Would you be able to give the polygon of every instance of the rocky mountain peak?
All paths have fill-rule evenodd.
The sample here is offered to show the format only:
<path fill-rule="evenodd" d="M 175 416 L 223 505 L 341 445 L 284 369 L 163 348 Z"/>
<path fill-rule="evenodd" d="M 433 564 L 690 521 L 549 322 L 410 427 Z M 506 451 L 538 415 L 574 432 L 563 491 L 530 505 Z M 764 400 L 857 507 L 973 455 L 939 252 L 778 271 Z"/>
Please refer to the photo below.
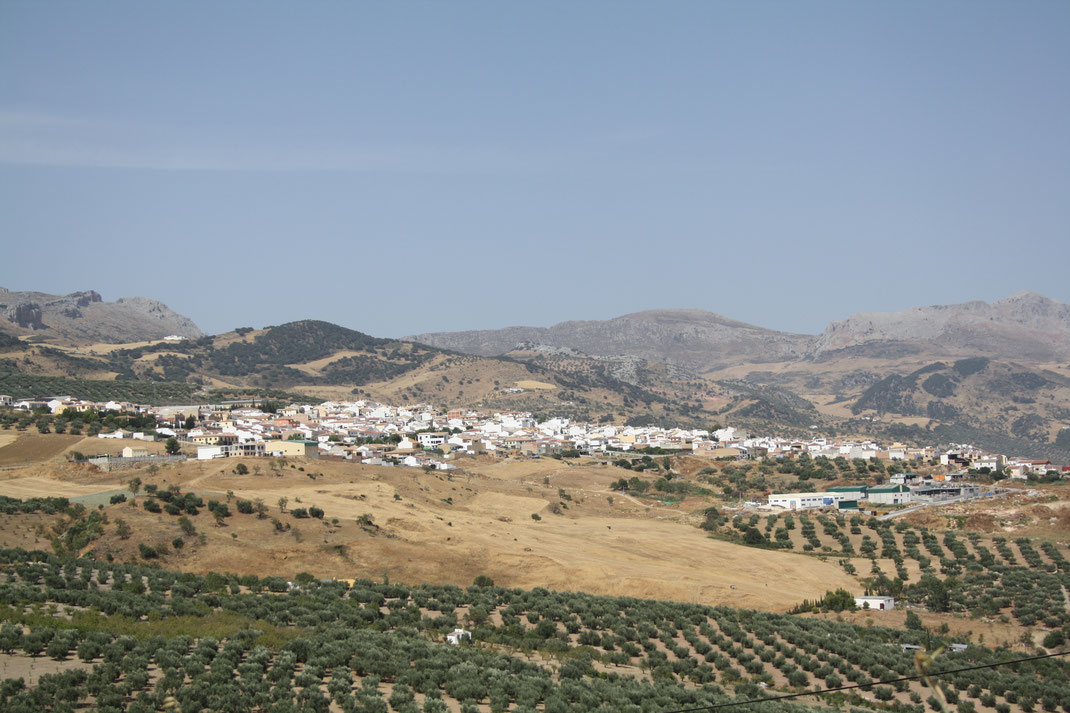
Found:
<path fill-rule="evenodd" d="M 14 292 L 0 287 L 0 331 L 18 336 L 32 334 L 41 339 L 63 343 L 93 342 L 122 343 L 159 339 L 172 334 L 189 337 L 199 337 L 204 334 L 190 319 L 174 312 L 165 304 L 156 300 L 142 297 L 121 298 L 113 302 L 105 302 L 100 294 L 93 290 L 73 292 L 66 295 L 54 295 L 37 292 Z"/>
<path fill-rule="evenodd" d="M 659 309 L 628 314 L 607 320 L 567 321 L 548 327 L 509 327 L 504 329 L 415 335 L 406 339 L 438 347 L 486 356 L 505 354 L 521 342 L 575 350 L 595 357 L 633 356 L 677 366 L 696 372 L 707 371 L 716 367 L 748 360 L 769 361 L 796 358 L 807 354 L 812 337 L 775 331 L 736 321 L 708 311 L 693 309 Z"/>
<path fill-rule="evenodd" d="M 857 313 L 844 320 L 832 322 L 818 339 L 815 348 L 816 354 L 862 346 L 879 342 L 921 343 L 949 354 L 981 353 L 1011 358 L 1058 359 L 1070 357 L 1070 306 L 1034 292 L 1023 291 L 992 303 L 973 301 L 958 304 L 917 307 L 895 313 Z"/>

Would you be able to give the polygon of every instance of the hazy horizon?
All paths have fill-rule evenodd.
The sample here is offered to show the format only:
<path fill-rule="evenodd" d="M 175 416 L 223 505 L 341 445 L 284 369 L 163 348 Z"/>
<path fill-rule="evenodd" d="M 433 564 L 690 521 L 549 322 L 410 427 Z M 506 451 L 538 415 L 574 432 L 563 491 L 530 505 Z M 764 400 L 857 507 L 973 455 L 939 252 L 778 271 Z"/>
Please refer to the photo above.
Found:
<path fill-rule="evenodd" d="M 525 324 L 515 323 L 444 330 L 434 330 L 438 332 L 489 331 L 510 328 L 549 328 L 565 322 L 582 321 L 603 321 L 641 312 L 660 311 L 684 311 L 697 310 L 719 315 L 726 318 L 751 325 L 788 333 L 816 336 L 820 335 L 828 324 L 862 312 L 858 311 L 828 319 L 820 329 L 810 332 L 788 329 L 777 329 L 760 323 L 748 322 L 732 315 L 694 307 L 666 307 L 662 306 L 598 317 L 558 319 L 552 322 L 536 324 Z M 183 316 L 189 318 L 207 334 L 214 335 L 229 332 L 235 329 L 251 327 L 261 329 L 303 319 L 333 322 L 316 315 L 310 315 L 282 321 L 257 323 L 245 322 L 217 330 L 206 329 L 195 315 L 178 312 Z M 371 336 L 383 338 L 399 338 L 432 332 L 397 330 L 392 333 L 377 333 L 369 332 L 357 324 L 348 324 L 341 322 L 334 322 L 340 326 L 367 333 Z M 105 302 L 113 302 L 121 298 L 143 297 L 157 300 L 151 295 L 110 295 L 96 289 Z M 982 300 L 989 303 L 1027 292 L 1031 292 L 1062 303 L 1062 301 L 1035 290 L 1021 290 L 993 300 Z M 958 302 L 935 305 L 925 304 L 911 305 L 898 312 L 918 307 L 947 306 L 976 301 L 967 299 Z M 94 290 L 91 286 L 83 289 L 54 293 L 59 296 L 85 291 Z M 12 292 L 26 292 L 42 290 L 13 290 L 6 285 L 0 285 L 0 288 L 7 289 Z"/>
<path fill-rule="evenodd" d="M 814 334 L 855 312 L 891 312 L 924 305 L 996 300 L 1027 289 L 1070 303 L 1064 266 L 1070 263 L 1070 82 L 1070 4 L 963 2 L 918 5 L 850 3 L 654 3 L 504 5 L 487 2 L 309 6 L 251 2 L 166 4 L 57 2 L 0 4 L 0 286 L 59 294 L 93 288 L 106 297 L 145 296 L 161 300 L 211 333 L 315 317 L 381 337 L 606 318 L 649 309 L 694 307 L 774 330 Z"/>

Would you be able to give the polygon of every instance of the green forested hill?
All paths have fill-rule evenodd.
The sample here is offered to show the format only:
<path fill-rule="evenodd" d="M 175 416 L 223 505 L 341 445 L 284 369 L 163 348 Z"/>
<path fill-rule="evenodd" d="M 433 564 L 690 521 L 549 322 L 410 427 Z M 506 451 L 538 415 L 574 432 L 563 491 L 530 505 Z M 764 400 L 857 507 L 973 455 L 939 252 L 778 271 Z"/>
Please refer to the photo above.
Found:
<path fill-rule="evenodd" d="M 126 368 L 146 376 L 158 374 L 171 381 L 185 380 L 191 377 L 211 375 L 249 379 L 258 384 L 283 388 L 303 384 L 362 384 L 416 368 L 442 352 L 393 340 L 377 338 L 322 321 L 305 320 L 268 328 L 249 339 L 231 339 L 232 335 L 223 335 L 173 344 L 158 344 L 147 347 L 114 352 L 109 359 L 119 368 Z M 290 366 L 322 360 L 342 351 L 360 353 L 322 373 L 312 374 Z M 159 355 L 150 361 L 142 358 L 153 354 Z"/>
<path fill-rule="evenodd" d="M 322 321 L 304 320 L 258 330 L 240 329 L 222 335 L 103 351 L 18 343 L 0 351 L 0 371 L 11 395 L 20 397 L 59 393 L 92 399 L 112 398 L 160 403 L 188 400 L 197 391 L 216 388 L 356 394 L 388 401 L 417 402 L 516 410 L 588 420 L 707 427 L 723 413 L 701 402 L 700 394 L 719 389 L 730 395 L 728 408 L 757 423 L 779 421 L 779 425 L 810 425 L 813 413 L 800 414 L 810 405 L 798 397 L 788 400 L 778 390 L 740 382 L 719 385 L 662 365 L 630 359 L 622 363 L 578 355 L 565 359 L 520 354 L 491 358 L 458 354 L 416 343 L 378 338 Z M 528 380 L 542 385 L 519 394 L 513 385 Z"/>
<path fill-rule="evenodd" d="M 930 420 L 926 430 L 914 427 L 905 436 L 915 438 L 929 434 L 946 441 L 971 443 L 1009 454 L 1034 454 L 1060 460 L 1070 460 L 1070 452 L 1059 441 L 1059 433 L 1070 421 L 1070 380 L 1052 371 L 979 357 L 949 362 L 934 362 L 905 375 L 890 375 L 867 388 L 852 406 L 853 413 L 875 413 L 882 416 L 924 417 Z"/>

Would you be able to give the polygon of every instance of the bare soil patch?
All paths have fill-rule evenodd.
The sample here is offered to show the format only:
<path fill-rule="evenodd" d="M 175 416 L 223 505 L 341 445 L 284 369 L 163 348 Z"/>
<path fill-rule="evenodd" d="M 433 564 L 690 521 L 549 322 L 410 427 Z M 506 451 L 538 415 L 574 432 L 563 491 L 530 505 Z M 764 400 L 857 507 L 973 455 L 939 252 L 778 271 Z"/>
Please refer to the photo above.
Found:
<path fill-rule="evenodd" d="M 22 678 L 28 687 L 36 686 L 41 677 L 47 674 L 52 674 L 79 669 L 91 672 L 92 664 L 83 662 L 75 658 L 58 661 L 45 657 L 33 657 L 23 654 L 0 654 L 0 680 L 12 678 Z"/>

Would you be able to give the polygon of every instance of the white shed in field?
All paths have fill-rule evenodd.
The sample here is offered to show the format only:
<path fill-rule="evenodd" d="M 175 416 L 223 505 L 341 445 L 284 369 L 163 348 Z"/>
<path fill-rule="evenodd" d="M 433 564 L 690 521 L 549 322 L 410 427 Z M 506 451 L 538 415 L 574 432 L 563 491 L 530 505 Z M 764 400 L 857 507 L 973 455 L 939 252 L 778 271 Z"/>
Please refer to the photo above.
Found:
<path fill-rule="evenodd" d="M 886 596 L 855 596 L 855 606 L 861 609 L 882 610 L 890 610 L 894 608 L 894 597 Z"/>

